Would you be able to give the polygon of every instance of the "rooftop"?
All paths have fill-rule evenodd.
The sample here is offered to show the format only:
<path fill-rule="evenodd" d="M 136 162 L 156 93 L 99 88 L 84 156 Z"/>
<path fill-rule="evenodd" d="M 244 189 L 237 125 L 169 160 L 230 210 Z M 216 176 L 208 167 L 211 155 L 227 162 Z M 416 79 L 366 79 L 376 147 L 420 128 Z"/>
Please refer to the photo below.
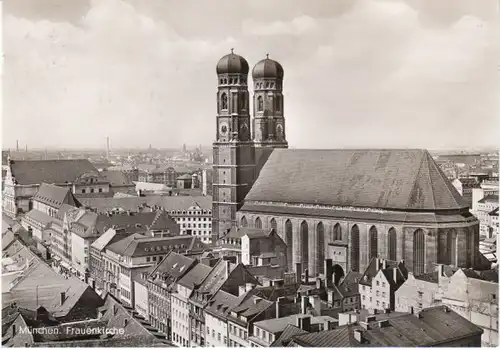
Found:
<path fill-rule="evenodd" d="M 70 160 L 15 160 L 11 161 L 11 168 L 12 174 L 18 184 L 22 185 L 39 184 L 45 183 L 52 184 L 57 184 L 72 183 L 85 173 L 98 171 L 87 159 L 72 159 Z"/>
<path fill-rule="evenodd" d="M 324 205 L 401 210 L 435 211 L 440 210 L 461 210 L 468 207 L 450 181 L 443 173 L 428 152 L 424 150 L 317 150 L 275 149 L 262 169 L 258 178 L 244 201 L 262 201 L 288 203 L 300 203 Z M 313 176 L 315 181 L 311 182 Z"/>

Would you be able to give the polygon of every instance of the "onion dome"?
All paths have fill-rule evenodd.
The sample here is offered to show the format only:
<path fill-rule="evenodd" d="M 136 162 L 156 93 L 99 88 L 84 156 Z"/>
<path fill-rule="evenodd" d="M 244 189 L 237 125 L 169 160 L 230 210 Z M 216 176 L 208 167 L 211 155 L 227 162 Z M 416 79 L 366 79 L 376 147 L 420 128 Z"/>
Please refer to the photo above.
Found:
<path fill-rule="evenodd" d="M 253 69 L 252 74 L 253 79 L 266 78 L 274 78 L 283 79 L 284 74 L 284 70 L 280 63 L 271 59 L 269 59 L 267 54 L 267 58 L 262 60 L 257 63 Z"/>
<path fill-rule="evenodd" d="M 231 53 L 221 58 L 218 63 L 216 68 L 217 74 L 248 74 L 249 70 L 249 66 L 247 61 L 242 57 L 233 53 L 233 51 L 231 48 Z"/>

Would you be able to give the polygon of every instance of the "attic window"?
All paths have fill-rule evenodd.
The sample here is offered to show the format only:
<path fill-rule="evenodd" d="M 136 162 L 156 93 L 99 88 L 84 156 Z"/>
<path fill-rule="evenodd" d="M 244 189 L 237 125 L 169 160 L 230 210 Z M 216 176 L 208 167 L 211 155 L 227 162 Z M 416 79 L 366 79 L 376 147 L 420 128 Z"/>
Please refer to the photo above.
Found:
<path fill-rule="evenodd" d="M 148 252 L 149 250 L 148 246 L 147 248 L 146 246 L 144 249 L 145 252 Z"/>

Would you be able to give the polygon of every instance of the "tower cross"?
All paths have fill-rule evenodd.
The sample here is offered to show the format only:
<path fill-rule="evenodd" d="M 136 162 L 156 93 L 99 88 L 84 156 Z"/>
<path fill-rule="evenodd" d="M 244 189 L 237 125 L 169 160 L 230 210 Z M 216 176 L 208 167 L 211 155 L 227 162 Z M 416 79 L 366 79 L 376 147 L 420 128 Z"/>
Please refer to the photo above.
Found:
<path fill-rule="evenodd" d="M 231 48 L 231 54 L 233 54 L 234 48 Z"/>
<path fill-rule="evenodd" d="M 269 53 L 266 53 L 266 58 L 269 59 Z"/>

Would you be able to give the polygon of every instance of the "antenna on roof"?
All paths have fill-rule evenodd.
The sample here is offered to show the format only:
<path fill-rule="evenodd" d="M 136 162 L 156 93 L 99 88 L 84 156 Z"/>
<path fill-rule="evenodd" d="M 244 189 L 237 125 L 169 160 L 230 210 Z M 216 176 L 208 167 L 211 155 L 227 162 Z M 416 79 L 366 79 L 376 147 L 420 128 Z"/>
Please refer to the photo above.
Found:
<path fill-rule="evenodd" d="M 266 58 L 269 59 L 269 53 L 266 53 Z"/>
<path fill-rule="evenodd" d="M 235 53 L 234 52 L 233 53 L 234 49 L 235 48 L 231 48 L 231 54 Z"/>

